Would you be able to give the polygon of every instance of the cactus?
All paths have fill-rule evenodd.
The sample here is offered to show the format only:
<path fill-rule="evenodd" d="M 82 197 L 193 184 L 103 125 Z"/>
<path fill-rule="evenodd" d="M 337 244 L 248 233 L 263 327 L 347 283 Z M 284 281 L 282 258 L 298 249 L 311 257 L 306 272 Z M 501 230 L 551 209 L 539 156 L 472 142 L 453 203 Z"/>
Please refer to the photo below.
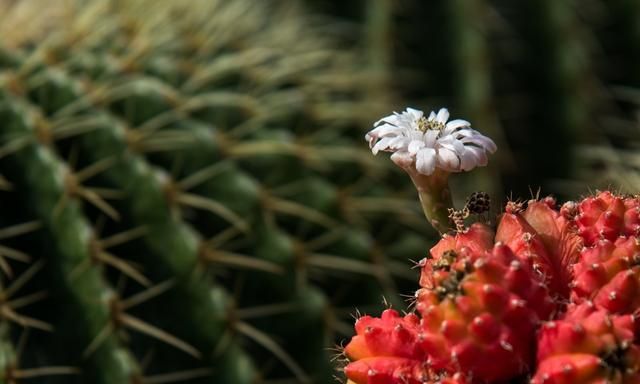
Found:
<path fill-rule="evenodd" d="M 637 332 L 637 321 L 633 315 L 612 315 L 603 310 L 598 310 L 586 303 L 581 305 L 572 305 L 562 320 L 546 323 L 540 333 L 538 347 L 538 359 L 540 363 L 537 371 L 531 381 L 532 384 L 553 383 L 573 383 L 607 381 L 626 383 L 637 382 L 640 378 L 638 367 L 640 352 L 638 345 L 632 342 Z"/>
<path fill-rule="evenodd" d="M 467 228 L 461 223 L 455 236 L 444 236 L 421 262 L 420 289 L 416 292 L 415 311 L 400 317 L 394 310 L 386 310 L 380 318 L 365 316 L 356 321 L 356 334 L 343 351 L 348 363 L 343 370 L 352 384 L 391 383 L 441 383 L 447 380 L 464 380 L 474 383 L 582 384 L 603 382 L 635 383 L 640 376 L 640 360 L 638 338 L 638 267 L 637 263 L 639 203 L 638 196 L 624 196 L 605 191 L 577 202 L 569 202 L 557 208 L 554 199 L 530 200 L 525 210 L 523 203 L 508 202 L 495 233 L 485 224 L 476 222 Z"/>
<path fill-rule="evenodd" d="M 0 46 L 0 168 L 3 205 L 0 224 L 33 231 L 0 248 L 3 291 L 0 382 L 12 383 L 39 374 L 44 382 L 142 383 L 169 382 L 253 383 L 273 379 L 285 382 L 326 383 L 333 375 L 329 349 L 336 341 L 336 334 L 350 335 L 346 322 L 354 305 L 365 311 L 381 307 L 382 296 L 398 304 L 397 286 L 407 286 L 415 274 L 405 271 L 408 258 L 420 254 L 429 233 L 420 217 L 420 206 L 404 194 L 406 182 L 393 190 L 385 186 L 401 177 L 385 163 L 372 160 L 361 145 L 363 126 L 387 99 L 381 70 L 363 71 L 356 54 L 340 47 L 334 36 L 297 6 L 247 1 L 137 2 L 87 1 L 55 4 L 32 1 L 0 4 L 3 40 Z"/>

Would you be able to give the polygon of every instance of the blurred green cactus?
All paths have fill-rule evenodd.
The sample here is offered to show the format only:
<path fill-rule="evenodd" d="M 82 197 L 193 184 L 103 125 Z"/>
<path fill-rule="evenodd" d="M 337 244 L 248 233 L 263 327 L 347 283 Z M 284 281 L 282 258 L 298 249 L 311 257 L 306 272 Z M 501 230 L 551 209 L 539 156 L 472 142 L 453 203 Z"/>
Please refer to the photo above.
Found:
<path fill-rule="evenodd" d="M 375 161 L 361 138 L 367 125 L 389 108 L 383 73 L 340 44 L 331 24 L 315 20 L 290 3 L 242 1 L 115 1 L 33 2 L 0 2 L 0 24 L 3 36 L 0 48 L 0 169 L 3 190 L 0 223 L 8 227 L 8 245 L 0 247 L 3 286 L 0 382 L 12 383 L 38 376 L 43 382 L 142 383 L 180 382 L 253 383 L 264 381 L 322 383 L 332 381 L 331 346 L 351 333 L 349 318 L 355 306 L 366 311 L 383 305 L 383 297 L 397 303 L 396 285 L 414 280 L 408 259 L 421 257 L 428 244 L 428 233 L 413 192 L 407 199 L 401 177 L 386 161 Z"/>

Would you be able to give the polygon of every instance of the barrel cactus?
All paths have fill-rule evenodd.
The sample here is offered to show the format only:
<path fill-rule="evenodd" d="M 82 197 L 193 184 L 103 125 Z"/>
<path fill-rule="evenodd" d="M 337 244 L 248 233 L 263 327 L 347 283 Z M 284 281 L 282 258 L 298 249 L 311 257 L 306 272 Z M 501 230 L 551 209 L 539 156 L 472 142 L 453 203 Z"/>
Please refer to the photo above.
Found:
<path fill-rule="evenodd" d="M 355 53 L 336 42 L 333 25 L 308 17 L 300 7 L 269 1 L 100 1 L 54 2 L 31 0 L 18 2 L 0 1 L 0 202 L 0 262 L 2 289 L 0 309 L 0 383 L 13 383 L 36 377 L 42 382 L 141 383 L 181 382 L 254 383 L 275 379 L 279 382 L 324 383 L 332 380 L 331 348 L 337 335 L 350 336 L 349 317 L 354 306 L 366 310 L 380 305 L 383 296 L 396 301 L 396 285 L 416 278 L 406 267 L 408 257 L 422 254 L 428 232 L 416 201 L 404 198 L 405 179 L 385 162 L 376 162 L 361 143 L 365 129 L 387 97 L 382 79 Z"/>

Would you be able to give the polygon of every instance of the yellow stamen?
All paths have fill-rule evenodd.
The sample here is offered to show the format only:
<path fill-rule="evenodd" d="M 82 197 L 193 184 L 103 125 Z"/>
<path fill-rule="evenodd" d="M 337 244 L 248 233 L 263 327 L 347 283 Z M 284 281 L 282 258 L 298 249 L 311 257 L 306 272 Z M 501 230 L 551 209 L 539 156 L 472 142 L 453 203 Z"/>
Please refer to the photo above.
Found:
<path fill-rule="evenodd" d="M 437 130 L 439 131 L 444 129 L 446 125 L 442 123 L 435 120 L 429 120 L 425 117 L 421 117 L 418 121 L 417 123 L 417 127 L 421 132 L 425 132 L 425 131 L 430 129 Z"/>

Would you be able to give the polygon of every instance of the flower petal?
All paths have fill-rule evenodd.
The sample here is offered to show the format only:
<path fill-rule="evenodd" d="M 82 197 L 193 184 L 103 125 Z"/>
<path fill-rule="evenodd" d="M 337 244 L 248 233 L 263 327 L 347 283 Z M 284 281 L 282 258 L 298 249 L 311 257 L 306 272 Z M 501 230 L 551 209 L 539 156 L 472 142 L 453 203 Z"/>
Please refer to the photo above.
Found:
<path fill-rule="evenodd" d="M 460 139 L 460 141 L 466 144 L 473 144 L 481 147 L 485 149 L 491 153 L 494 153 L 497 149 L 497 147 L 493 141 L 489 138 L 481 134 L 476 132 L 473 136 L 467 137 Z"/>
<path fill-rule="evenodd" d="M 489 138 L 485 136 L 483 136 L 485 140 L 485 146 L 484 144 L 485 149 L 491 153 L 495 153 L 497 150 L 497 146 L 494 141 Z"/>
<path fill-rule="evenodd" d="M 458 139 L 465 137 L 472 137 L 478 134 L 478 132 L 472 129 L 468 128 L 461 128 L 463 129 L 459 129 L 456 131 L 451 133 L 451 137 L 452 135 Z"/>
<path fill-rule="evenodd" d="M 396 137 L 391 137 L 391 139 L 387 145 L 389 149 L 394 150 L 394 151 L 402 149 L 402 150 L 406 150 L 406 146 L 407 147 L 410 140 L 409 138 L 402 136 L 394 136 Z"/>
<path fill-rule="evenodd" d="M 470 127 L 470 123 L 468 121 L 461 119 L 456 119 L 451 121 L 450 121 L 446 124 L 444 132 L 446 134 L 450 134 L 454 132 L 457 129 L 464 127 Z"/>
<path fill-rule="evenodd" d="M 384 122 L 387 123 L 394 125 L 397 125 L 399 120 L 398 117 L 399 115 L 394 112 L 394 114 L 384 117 L 374 123 L 374 127 L 379 125 Z"/>
<path fill-rule="evenodd" d="M 436 165 L 436 151 L 432 148 L 423 148 L 417 152 L 416 159 L 416 168 L 419 173 L 426 175 L 430 175 L 434 172 Z"/>
<path fill-rule="evenodd" d="M 414 120 L 418 120 L 423 117 L 423 111 L 408 107 L 407 106 L 406 111 Z"/>
<path fill-rule="evenodd" d="M 466 120 L 462 119 L 453 119 L 455 120 L 448 121 L 446 125 L 446 128 L 450 129 L 454 129 L 462 127 L 470 127 L 470 122 Z"/>
<path fill-rule="evenodd" d="M 441 108 L 438 112 L 437 116 L 436 117 L 436 121 L 440 123 L 445 124 L 447 121 L 449 117 L 449 113 L 447 109 L 445 108 Z"/>
<path fill-rule="evenodd" d="M 379 137 L 385 136 L 391 134 L 400 134 L 402 131 L 402 129 L 396 126 L 389 124 L 384 124 L 377 127 L 368 133 L 368 134 L 373 135 L 375 135 Z"/>
<path fill-rule="evenodd" d="M 398 166 L 402 168 L 406 168 L 414 166 L 413 165 L 414 159 L 415 158 L 408 153 L 409 152 L 403 151 L 397 151 L 390 156 L 391 160 Z"/>
<path fill-rule="evenodd" d="M 394 139 L 393 137 L 385 137 L 378 141 L 371 149 L 372 152 L 375 156 L 381 150 L 385 150 L 388 148 L 390 141 Z"/>
<path fill-rule="evenodd" d="M 424 139 L 426 147 L 434 147 L 437 138 L 440 133 L 439 131 L 435 130 L 427 130 L 424 135 Z"/>
<path fill-rule="evenodd" d="M 438 148 L 437 155 L 438 165 L 442 168 L 449 171 L 456 172 L 460 170 L 460 161 L 458 157 L 455 152 L 450 150 L 446 148 Z"/>
<path fill-rule="evenodd" d="M 488 161 L 487 155 L 485 150 L 481 148 L 473 146 L 468 146 L 464 147 L 466 148 L 465 154 L 469 154 L 474 156 L 475 160 L 476 166 L 483 166 L 487 165 Z"/>
<path fill-rule="evenodd" d="M 460 168 L 465 171 L 468 171 L 476 167 L 477 163 L 478 163 L 477 158 L 474 153 L 473 151 L 468 151 L 468 150 L 461 154 L 460 159 L 461 161 Z"/>
<path fill-rule="evenodd" d="M 408 152 L 413 155 L 415 155 L 419 150 L 425 146 L 425 142 L 420 140 L 411 140 L 411 141 L 408 146 Z"/>
<path fill-rule="evenodd" d="M 440 140 L 438 140 L 438 145 L 442 147 L 446 148 L 454 152 L 459 155 L 463 153 L 465 150 L 465 146 L 463 142 L 459 140 L 455 139 L 450 136 L 444 138 Z"/>

